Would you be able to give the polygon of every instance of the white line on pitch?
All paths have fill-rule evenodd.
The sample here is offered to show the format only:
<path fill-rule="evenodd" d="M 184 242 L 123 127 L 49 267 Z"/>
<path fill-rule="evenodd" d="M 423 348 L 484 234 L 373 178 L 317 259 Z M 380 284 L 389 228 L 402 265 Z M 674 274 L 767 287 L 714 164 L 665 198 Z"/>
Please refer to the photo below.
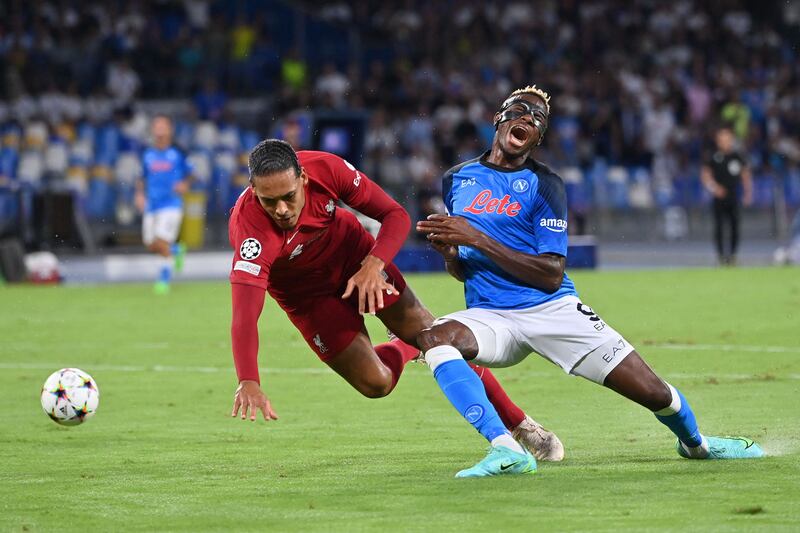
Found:
<path fill-rule="evenodd" d="M 740 352 L 779 353 L 800 353 L 800 347 L 774 346 L 741 345 L 719 344 L 688 344 L 666 343 L 660 343 L 658 344 L 642 344 L 646 348 L 652 348 L 691 351 L 711 351 Z"/>
<path fill-rule="evenodd" d="M 87 364 L 84 368 L 89 368 L 91 372 L 129 372 L 204 373 L 233 373 L 233 367 L 176 366 L 160 365 L 147 366 L 143 365 L 97 365 Z M 724 373 L 711 372 L 707 373 L 690 373 L 672 372 L 663 374 L 664 378 L 677 379 L 705 379 L 712 378 L 726 380 L 736 380 L 759 379 L 766 381 L 775 380 L 800 380 L 800 374 L 795 373 L 785 374 L 773 374 L 768 372 L 764 374 Z M 266 374 L 313 375 L 333 374 L 328 368 L 291 368 L 269 367 L 261 371 Z M 0 363 L 0 369 L 21 370 L 51 370 L 59 368 L 59 364 L 37 363 Z M 524 371 L 520 377 L 541 378 L 549 378 L 559 374 L 552 372 Z M 406 375 L 426 376 L 430 374 L 426 372 L 414 372 Z"/>
<path fill-rule="evenodd" d="M 233 372 L 233 367 L 180 366 L 160 365 L 147 366 L 143 365 L 129 365 L 85 364 L 85 368 L 90 368 L 94 371 L 129 372 L 172 372 L 205 373 Z M 325 374 L 331 371 L 325 368 L 281 368 L 273 367 L 262 370 L 262 372 L 277 374 Z M 29 370 L 45 370 L 58 368 L 59 364 L 37 363 L 0 363 L 0 369 Z"/>

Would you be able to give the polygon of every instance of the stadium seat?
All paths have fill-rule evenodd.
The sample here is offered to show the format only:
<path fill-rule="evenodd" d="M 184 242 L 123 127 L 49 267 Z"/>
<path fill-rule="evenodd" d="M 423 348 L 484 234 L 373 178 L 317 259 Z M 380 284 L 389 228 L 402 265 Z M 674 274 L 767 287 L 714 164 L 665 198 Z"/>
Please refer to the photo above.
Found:
<path fill-rule="evenodd" d="M 63 178 L 65 172 L 67 168 L 69 156 L 67 143 L 59 139 L 48 144 L 44 151 L 44 162 L 45 172 L 59 179 Z"/>
<path fill-rule="evenodd" d="M 800 169 L 792 169 L 788 171 L 785 182 L 785 195 L 787 203 L 791 206 L 800 206 Z"/>
<path fill-rule="evenodd" d="M 629 176 L 629 183 L 627 186 L 627 202 L 632 207 L 642 209 L 653 207 L 654 203 L 652 176 L 648 169 L 641 167 L 633 169 Z M 621 204 L 615 204 L 616 207 L 625 207 Z"/>
<path fill-rule="evenodd" d="M 116 191 L 112 179 L 112 173 L 110 168 L 104 165 L 97 165 L 92 169 L 91 178 L 89 181 L 88 193 L 86 201 L 86 210 L 88 217 L 97 220 L 109 221 L 113 219 L 115 211 L 116 201 Z"/>
<path fill-rule="evenodd" d="M 192 170 L 192 174 L 195 180 L 195 183 L 205 189 L 211 181 L 212 173 L 212 166 L 210 156 L 208 152 L 200 150 L 195 150 L 188 155 L 187 160 Z"/>
<path fill-rule="evenodd" d="M 45 169 L 44 159 L 41 151 L 37 150 L 26 150 L 21 153 L 17 172 L 18 180 L 22 183 L 28 184 L 35 187 L 40 185 Z"/>
<path fill-rule="evenodd" d="M 234 175 L 237 169 L 237 159 L 235 153 L 230 151 L 223 151 L 216 154 L 214 161 L 213 181 L 209 191 L 208 202 L 209 212 L 224 213 L 230 208 L 228 201 Z"/>
<path fill-rule="evenodd" d="M 242 149 L 248 152 L 258 143 L 261 139 L 260 135 L 256 132 L 251 130 L 246 130 L 241 133 L 241 143 Z"/>
<path fill-rule="evenodd" d="M 11 147 L 5 146 L 0 149 L 0 180 L 12 182 L 16 180 L 17 174 L 17 169 L 19 158 L 19 153 L 17 149 Z"/>
<path fill-rule="evenodd" d="M 177 145 L 186 148 L 191 147 L 194 139 L 194 126 L 192 123 L 184 121 L 176 121 L 174 128 L 175 141 Z"/>
<path fill-rule="evenodd" d="M 564 181 L 569 206 L 570 210 L 578 212 L 585 212 L 590 206 L 590 197 L 587 191 L 587 184 L 585 180 L 583 171 L 578 166 L 568 166 L 561 170 L 560 174 Z"/>
<path fill-rule="evenodd" d="M 625 208 L 629 206 L 629 191 L 628 187 L 629 181 L 629 173 L 624 167 L 618 166 L 613 166 L 608 169 L 607 176 L 607 199 L 609 207 L 620 208 Z"/>
<path fill-rule="evenodd" d="M 240 136 L 239 129 L 233 126 L 226 126 L 220 130 L 217 147 L 234 152 L 238 152 L 241 148 L 240 141 Z"/>
<path fill-rule="evenodd" d="M 114 175 L 116 183 L 123 185 L 130 185 L 134 184 L 137 178 L 141 176 L 142 172 L 142 166 L 138 154 L 134 152 L 124 152 L 117 158 L 114 169 Z"/>
<path fill-rule="evenodd" d="M 120 132 L 116 125 L 109 124 L 100 128 L 96 131 L 95 142 L 95 159 L 98 164 L 112 166 L 118 154 L 120 141 Z"/>
<path fill-rule="evenodd" d="M 759 207 L 771 207 L 774 202 L 774 177 L 770 174 L 762 174 L 753 176 L 753 180 L 754 206 Z"/>
<path fill-rule="evenodd" d="M 219 133 L 217 127 L 213 122 L 206 121 L 198 123 L 195 129 L 192 147 L 196 149 L 203 149 L 211 151 L 216 148 L 219 137 Z"/>

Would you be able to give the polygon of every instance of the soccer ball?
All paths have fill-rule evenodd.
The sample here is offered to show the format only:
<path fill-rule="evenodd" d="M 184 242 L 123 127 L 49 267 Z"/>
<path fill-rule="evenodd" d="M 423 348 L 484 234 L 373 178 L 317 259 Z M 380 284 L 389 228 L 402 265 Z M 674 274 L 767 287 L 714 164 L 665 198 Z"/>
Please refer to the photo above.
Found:
<path fill-rule="evenodd" d="M 82 370 L 74 368 L 65 368 L 55 372 L 49 376 L 42 387 L 41 398 L 41 404 L 43 409 L 52 420 L 59 424 L 69 426 L 78 425 L 94 415 L 99 403 L 99 389 L 91 376 Z"/>

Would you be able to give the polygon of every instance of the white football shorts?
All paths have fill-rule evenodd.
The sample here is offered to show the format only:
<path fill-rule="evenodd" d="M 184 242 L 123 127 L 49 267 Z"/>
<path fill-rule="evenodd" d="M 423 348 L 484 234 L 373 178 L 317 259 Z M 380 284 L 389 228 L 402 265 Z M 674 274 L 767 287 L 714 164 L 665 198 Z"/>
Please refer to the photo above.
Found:
<path fill-rule="evenodd" d="M 165 241 L 171 244 L 176 242 L 181 225 L 183 213 L 181 208 L 167 208 L 144 213 L 143 218 L 142 233 L 144 245 L 150 245 L 157 239 Z"/>
<path fill-rule="evenodd" d="M 471 362 L 488 367 L 508 367 L 518 363 L 534 352 L 560 367 L 566 372 L 603 384 L 606 377 L 634 348 L 621 335 L 608 325 L 588 306 L 583 304 L 578 297 L 571 295 L 527 309 L 513 310 L 473 308 L 452 313 L 437 319 L 435 324 L 455 320 L 467 326 L 475 336 L 478 346 L 478 356 Z"/>

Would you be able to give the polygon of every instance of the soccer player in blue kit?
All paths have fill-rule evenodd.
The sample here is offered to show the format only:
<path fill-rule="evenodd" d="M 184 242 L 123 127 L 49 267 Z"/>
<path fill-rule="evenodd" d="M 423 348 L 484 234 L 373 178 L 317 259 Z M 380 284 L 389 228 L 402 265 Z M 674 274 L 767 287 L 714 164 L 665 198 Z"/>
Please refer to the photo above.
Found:
<path fill-rule="evenodd" d="M 567 213 L 565 187 L 560 177 L 531 156 L 544 137 L 550 112 L 549 94 L 533 85 L 513 92 L 494 116 L 496 131 L 490 151 L 445 173 L 442 192 L 449 215 L 431 215 L 416 226 L 445 258 L 448 272 L 464 283 L 467 309 L 444 316 L 417 336 L 417 342 L 440 387 L 453 405 L 492 445 L 487 456 L 473 467 L 460 471 L 455 477 L 481 477 L 490 475 L 535 473 L 536 460 L 510 438 L 465 359 L 486 367 L 514 366 L 534 351 L 568 372 L 605 386 L 648 409 L 677 436 L 677 451 L 681 457 L 698 459 L 756 458 L 764 455 L 760 447 L 750 439 L 703 436 L 686 398 L 673 386 L 659 378 L 622 335 L 617 332 L 579 299 L 572 280 L 564 273 L 567 253 Z"/>
<path fill-rule="evenodd" d="M 160 115 L 153 118 L 151 126 L 153 146 L 146 149 L 142 155 L 143 179 L 137 180 L 135 202 L 138 209 L 143 212 L 143 222 L 142 231 L 143 241 L 149 250 L 159 255 L 161 260 L 159 277 L 154 286 L 154 290 L 158 295 L 169 292 L 173 263 L 177 272 L 182 270 L 185 252 L 185 247 L 177 241 L 182 219 L 183 202 L 182 195 L 188 191 L 191 171 L 183 152 L 172 144 L 173 134 L 173 123 L 168 117 Z"/>

